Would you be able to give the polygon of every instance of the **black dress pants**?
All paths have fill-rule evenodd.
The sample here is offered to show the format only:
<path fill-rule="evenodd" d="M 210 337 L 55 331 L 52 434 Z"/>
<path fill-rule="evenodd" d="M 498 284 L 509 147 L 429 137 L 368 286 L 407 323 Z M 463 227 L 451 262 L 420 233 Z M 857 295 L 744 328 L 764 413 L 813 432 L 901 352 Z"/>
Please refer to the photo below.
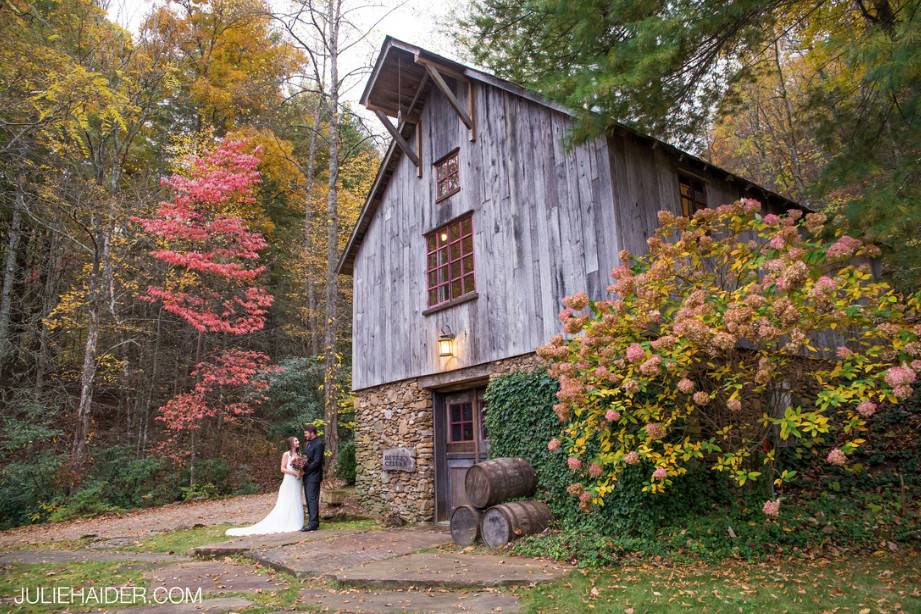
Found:
<path fill-rule="evenodd" d="M 304 477 L 304 488 L 308 511 L 308 520 L 307 529 L 315 529 L 319 527 L 319 502 L 321 479 L 310 477 Z"/>

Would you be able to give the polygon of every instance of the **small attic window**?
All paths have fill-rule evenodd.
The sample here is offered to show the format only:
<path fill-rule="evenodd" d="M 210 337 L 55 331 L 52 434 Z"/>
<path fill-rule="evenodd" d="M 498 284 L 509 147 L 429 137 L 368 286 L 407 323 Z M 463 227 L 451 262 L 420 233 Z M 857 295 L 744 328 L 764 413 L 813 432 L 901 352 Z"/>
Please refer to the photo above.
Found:
<path fill-rule="evenodd" d="M 685 174 L 679 173 L 678 177 L 679 181 L 680 199 L 682 214 L 687 217 L 692 217 L 696 211 L 707 208 L 706 188 L 703 181 L 695 177 Z"/>
<path fill-rule="evenodd" d="M 459 158 L 458 160 L 459 149 L 455 149 L 434 163 L 436 184 L 436 202 L 439 202 L 460 191 L 459 174 Z"/>

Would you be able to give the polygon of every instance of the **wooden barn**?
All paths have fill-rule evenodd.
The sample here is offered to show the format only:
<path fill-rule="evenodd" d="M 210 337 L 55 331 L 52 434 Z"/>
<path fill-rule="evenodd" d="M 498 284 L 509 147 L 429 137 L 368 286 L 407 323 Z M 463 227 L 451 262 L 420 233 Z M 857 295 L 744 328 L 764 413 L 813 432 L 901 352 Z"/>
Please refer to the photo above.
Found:
<path fill-rule="evenodd" d="M 582 291 L 603 299 L 621 248 L 643 254 L 661 209 L 686 214 L 751 195 L 773 209 L 785 209 L 793 203 L 674 147 L 624 128 L 579 146 L 566 146 L 572 121 L 570 111 L 528 90 L 388 36 L 360 101 L 383 121 L 393 139 L 339 264 L 339 272 L 353 276 L 353 385 L 356 402 L 358 488 L 366 506 L 380 514 L 397 514 L 407 521 L 445 520 L 454 506 L 466 503 L 462 482 L 468 467 L 488 454 L 489 434 L 484 427 L 486 383 L 496 374 L 538 366 L 535 349 L 558 331 L 562 296 Z"/>

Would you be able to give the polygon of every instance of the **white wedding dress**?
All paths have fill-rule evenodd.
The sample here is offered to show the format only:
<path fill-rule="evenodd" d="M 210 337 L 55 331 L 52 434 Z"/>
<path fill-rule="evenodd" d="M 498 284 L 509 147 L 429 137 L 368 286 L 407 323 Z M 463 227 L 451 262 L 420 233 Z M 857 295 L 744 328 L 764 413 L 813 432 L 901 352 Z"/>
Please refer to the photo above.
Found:
<path fill-rule="evenodd" d="M 270 534 L 300 531 L 304 525 L 304 516 L 302 498 L 303 487 L 301 479 L 289 474 L 285 474 L 282 481 L 275 506 L 267 516 L 256 524 L 247 527 L 231 528 L 224 533 L 228 536 L 240 536 Z M 287 466 L 292 471 L 290 459 Z"/>

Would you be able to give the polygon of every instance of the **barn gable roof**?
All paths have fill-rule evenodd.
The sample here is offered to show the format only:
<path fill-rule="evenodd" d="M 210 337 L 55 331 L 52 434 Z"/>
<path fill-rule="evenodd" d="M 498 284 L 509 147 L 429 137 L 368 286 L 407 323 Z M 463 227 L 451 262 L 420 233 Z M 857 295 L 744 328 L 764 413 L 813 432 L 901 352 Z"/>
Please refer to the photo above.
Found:
<path fill-rule="evenodd" d="M 490 74 L 434 53 L 387 35 L 359 102 L 370 110 L 401 119 L 415 117 L 432 86 L 424 63 L 435 64 L 448 75 L 464 78 L 494 87 L 566 115 L 575 115 L 568 107 L 547 99 L 537 93 Z M 404 153 L 391 141 L 337 267 L 338 273 L 351 274 L 357 252 L 372 220 L 379 207 L 388 184 Z M 797 203 L 658 139 L 643 134 L 627 126 L 618 124 L 615 130 L 628 133 L 639 140 L 667 150 L 684 164 L 717 173 L 744 186 L 745 190 L 756 191 L 762 198 L 787 207 L 800 207 Z M 414 123 L 402 121 L 395 129 L 408 141 L 414 130 Z"/>

